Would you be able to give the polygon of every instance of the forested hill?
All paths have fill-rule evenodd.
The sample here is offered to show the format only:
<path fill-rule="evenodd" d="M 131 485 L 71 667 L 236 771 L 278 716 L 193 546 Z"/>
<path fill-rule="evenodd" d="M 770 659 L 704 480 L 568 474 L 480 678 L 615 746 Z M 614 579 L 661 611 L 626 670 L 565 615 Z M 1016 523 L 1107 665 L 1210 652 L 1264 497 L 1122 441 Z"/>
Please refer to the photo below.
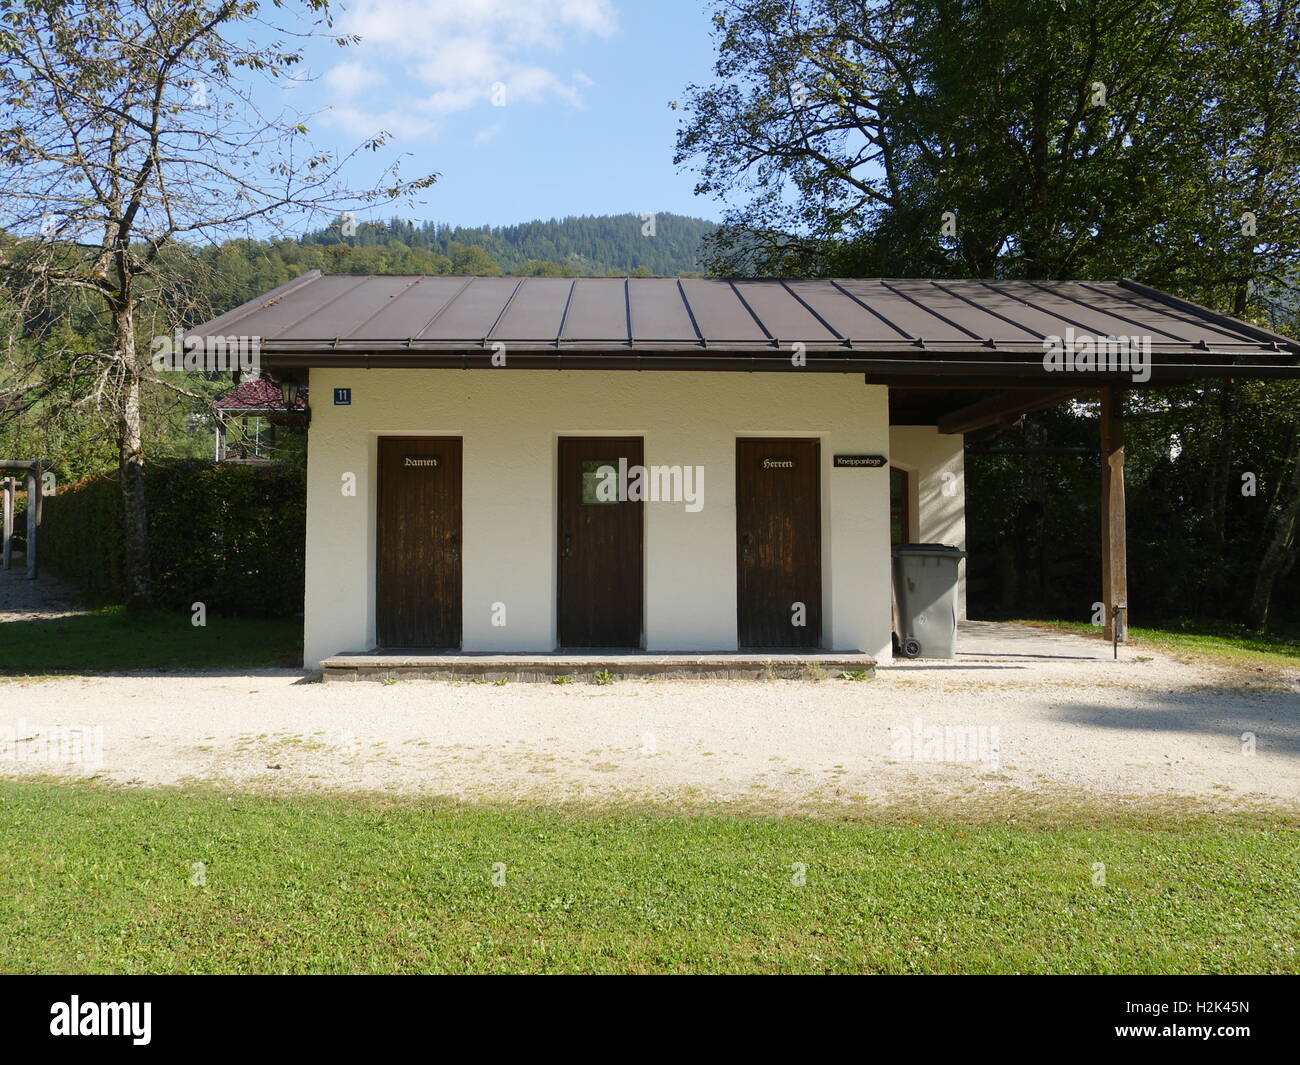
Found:
<path fill-rule="evenodd" d="M 327 245 L 349 245 L 360 248 L 395 245 L 443 256 L 452 261 L 465 257 L 465 250 L 478 246 L 498 269 L 456 269 L 451 272 L 524 274 L 555 273 L 586 276 L 613 274 L 672 275 L 699 271 L 701 242 L 717 226 L 702 219 L 667 213 L 646 216 L 630 214 L 607 216 L 583 216 L 531 221 L 513 225 L 472 228 L 433 222 L 418 224 L 397 218 L 386 223 L 362 223 L 348 236 L 340 223 L 303 237 L 303 242 Z"/>

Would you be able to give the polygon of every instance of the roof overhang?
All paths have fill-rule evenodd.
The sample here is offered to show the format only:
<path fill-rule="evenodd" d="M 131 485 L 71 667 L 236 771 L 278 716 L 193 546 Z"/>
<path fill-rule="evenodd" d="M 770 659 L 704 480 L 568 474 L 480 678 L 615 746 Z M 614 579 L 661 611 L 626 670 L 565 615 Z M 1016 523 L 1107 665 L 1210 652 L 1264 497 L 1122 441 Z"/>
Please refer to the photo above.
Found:
<path fill-rule="evenodd" d="M 476 369 L 761 372 L 862 374 L 866 383 L 886 386 L 933 423 L 994 394 L 1010 391 L 1027 407 L 1051 395 L 1094 393 L 1100 387 L 1159 388 L 1214 378 L 1269 379 L 1300 378 L 1300 342 L 1131 281 L 1013 281 L 885 279 L 544 278 L 322 275 L 315 270 L 188 332 L 188 339 L 255 340 L 262 367 L 298 377 L 314 367 L 369 369 Z M 1108 355 L 1104 370 L 1061 368 L 1044 359 L 1050 344 L 1092 340 L 1110 345 L 1115 338 L 1138 345 L 1144 364 L 1140 371 Z"/>

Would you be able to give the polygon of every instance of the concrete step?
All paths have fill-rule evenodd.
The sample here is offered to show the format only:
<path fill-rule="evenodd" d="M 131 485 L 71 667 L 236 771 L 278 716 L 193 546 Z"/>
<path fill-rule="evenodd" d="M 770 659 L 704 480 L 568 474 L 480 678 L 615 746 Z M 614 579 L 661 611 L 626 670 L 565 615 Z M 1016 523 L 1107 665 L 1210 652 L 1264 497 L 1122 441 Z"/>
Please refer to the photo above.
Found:
<path fill-rule="evenodd" d="M 326 682 L 412 678 L 421 679 L 544 682 L 566 676 L 574 682 L 597 683 L 597 675 L 611 675 L 616 680 L 645 677 L 680 679 L 744 679 L 748 680 L 809 679 L 838 676 L 841 672 L 859 672 L 874 676 L 876 659 L 864 654 L 828 652 L 724 653 L 667 654 L 655 653 L 601 653 L 475 654 L 372 651 L 361 653 L 341 653 L 320 662 Z"/>

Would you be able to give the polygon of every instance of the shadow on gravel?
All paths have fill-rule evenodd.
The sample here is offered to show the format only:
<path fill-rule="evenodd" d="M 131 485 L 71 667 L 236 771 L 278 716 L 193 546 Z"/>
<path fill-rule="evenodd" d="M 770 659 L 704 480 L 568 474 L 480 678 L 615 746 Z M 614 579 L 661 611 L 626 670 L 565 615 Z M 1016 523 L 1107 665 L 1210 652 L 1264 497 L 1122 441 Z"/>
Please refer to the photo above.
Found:
<path fill-rule="evenodd" d="M 1280 690 L 1191 689 L 1181 692 L 1152 693 L 1141 706 L 1115 707 L 1078 703 L 1055 706 L 1050 713 L 1059 721 L 1080 726 L 1133 732 L 1198 734 L 1223 743 L 1225 749 L 1246 750 L 1250 744 L 1242 734 L 1254 734 L 1256 756 L 1276 754 L 1300 757 L 1300 693 Z"/>

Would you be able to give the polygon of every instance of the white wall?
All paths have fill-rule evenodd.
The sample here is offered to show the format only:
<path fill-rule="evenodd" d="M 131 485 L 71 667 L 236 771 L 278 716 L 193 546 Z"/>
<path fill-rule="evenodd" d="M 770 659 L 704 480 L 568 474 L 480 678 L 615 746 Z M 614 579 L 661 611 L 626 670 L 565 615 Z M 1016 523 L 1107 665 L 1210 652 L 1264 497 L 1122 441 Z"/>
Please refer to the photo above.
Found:
<path fill-rule="evenodd" d="M 944 435 L 932 427 L 896 426 L 889 429 L 891 464 L 912 474 L 911 497 L 909 501 L 909 525 L 915 542 L 942 543 L 966 550 L 964 460 L 964 436 L 960 434 Z M 966 618 L 966 561 L 962 560 L 959 572 L 958 618 Z"/>
<path fill-rule="evenodd" d="M 831 469 L 832 453 L 888 453 L 890 444 L 886 388 L 864 385 L 858 375 L 492 370 L 312 370 L 311 417 L 308 466 L 305 663 L 310 669 L 334 652 L 374 647 L 375 466 L 379 435 L 452 435 L 464 439 L 463 636 L 465 651 L 549 651 L 555 648 L 557 438 L 567 435 L 643 435 L 645 464 L 704 465 L 705 506 L 696 514 L 675 503 L 645 503 L 645 621 L 647 649 L 696 651 L 736 649 L 735 437 L 746 435 L 816 436 L 822 440 L 823 644 L 834 650 L 864 651 L 886 661 L 890 655 L 888 470 Z M 352 388 L 351 406 L 332 405 L 335 387 Z M 505 603 L 507 626 L 491 625 L 493 603 Z M 356 497 L 341 495 L 342 477 L 356 474 Z"/>

